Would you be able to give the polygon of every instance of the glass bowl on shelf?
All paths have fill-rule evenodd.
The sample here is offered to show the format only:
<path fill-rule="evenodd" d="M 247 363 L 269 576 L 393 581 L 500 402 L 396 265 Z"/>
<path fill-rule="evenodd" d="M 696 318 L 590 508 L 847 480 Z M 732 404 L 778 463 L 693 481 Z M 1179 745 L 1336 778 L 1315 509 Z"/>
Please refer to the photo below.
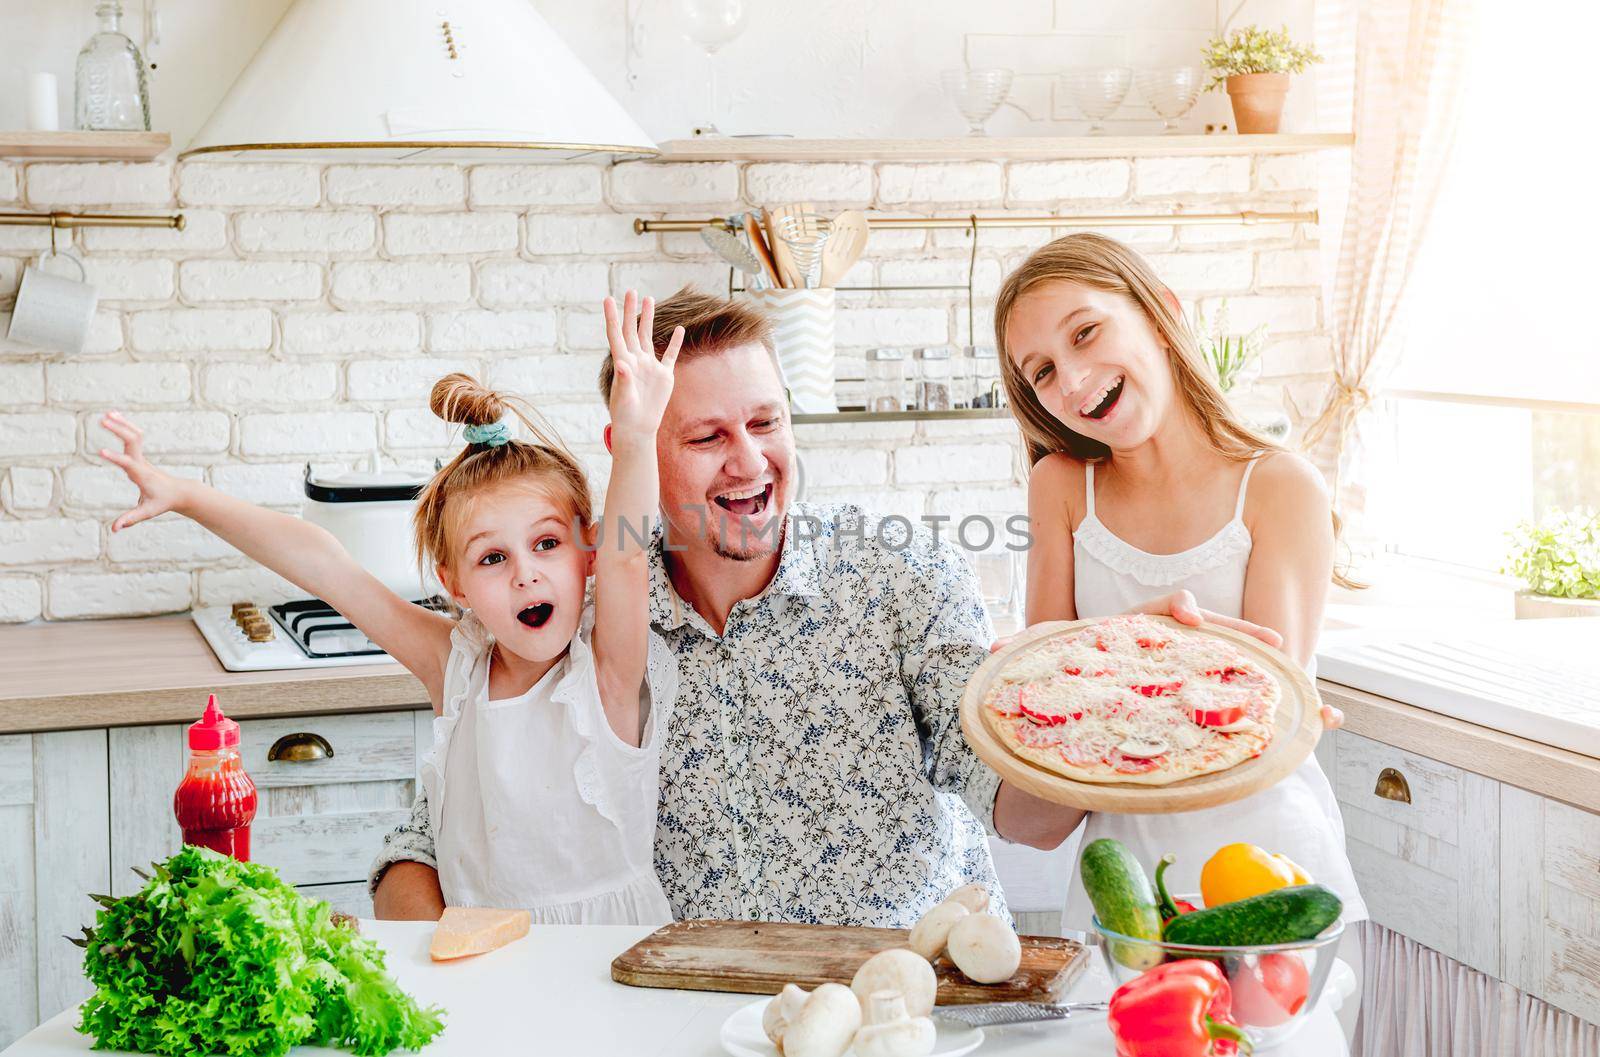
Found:
<path fill-rule="evenodd" d="M 1194 107 L 1204 83 L 1203 72 L 1198 66 L 1183 66 L 1142 69 L 1135 73 L 1135 84 L 1140 95 L 1164 121 L 1163 135 L 1179 134 L 1178 121 Z"/>
<path fill-rule="evenodd" d="M 983 126 L 1005 101 L 1009 93 L 1013 77 L 1013 70 L 1002 68 L 970 69 L 946 69 L 940 73 L 940 82 L 946 96 L 968 122 L 970 136 L 988 136 Z"/>
<path fill-rule="evenodd" d="M 1104 135 L 1106 131 L 1103 122 L 1121 106 L 1132 83 L 1132 71 L 1128 66 L 1113 65 L 1070 69 L 1060 75 L 1060 84 L 1065 94 L 1090 122 L 1089 136 Z"/>
<path fill-rule="evenodd" d="M 1340 920 L 1314 939 L 1291 943 L 1257 946 L 1204 946 L 1168 943 L 1123 935 L 1104 927 L 1097 918 L 1092 918 L 1092 937 L 1115 984 L 1121 986 L 1162 962 L 1197 958 L 1216 964 L 1230 984 L 1233 1018 L 1249 1037 L 1257 1054 L 1275 1048 L 1295 1034 L 1318 1004 L 1333 972 L 1345 924 Z M 1202 905 L 1197 896 L 1176 896 L 1197 906 Z"/>

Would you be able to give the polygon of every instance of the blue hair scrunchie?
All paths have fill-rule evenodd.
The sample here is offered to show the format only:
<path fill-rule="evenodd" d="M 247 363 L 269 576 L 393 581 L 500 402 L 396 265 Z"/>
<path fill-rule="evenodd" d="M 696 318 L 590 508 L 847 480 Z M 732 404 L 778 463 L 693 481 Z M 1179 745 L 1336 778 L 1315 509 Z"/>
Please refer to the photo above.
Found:
<path fill-rule="evenodd" d="M 471 445 L 480 445 L 491 449 L 510 443 L 511 437 L 509 425 L 502 421 L 492 423 L 468 425 L 463 432 L 464 440 Z"/>

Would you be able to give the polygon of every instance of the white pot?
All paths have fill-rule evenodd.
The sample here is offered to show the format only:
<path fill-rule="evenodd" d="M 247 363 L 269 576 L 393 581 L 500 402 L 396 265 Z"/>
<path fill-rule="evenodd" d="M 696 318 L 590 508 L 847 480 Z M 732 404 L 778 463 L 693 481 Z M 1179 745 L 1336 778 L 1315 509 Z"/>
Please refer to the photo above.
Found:
<path fill-rule="evenodd" d="M 1515 593 L 1514 610 L 1516 619 L 1535 619 L 1565 617 L 1600 617 L 1600 599 L 1571 599 L 1538 594 L 1528 591 L 1519 591 Z"/>
<path fill-rule="evenodd" d="M 837 411 L 835 391 L 835 291 L 830 288 L 811 289 L 768 289 L 747 291 L 745 296 L 766 313 L 773 323 L 773 337 L 779 362 L 794 411 L 804 413 L 823 413 Z"/>

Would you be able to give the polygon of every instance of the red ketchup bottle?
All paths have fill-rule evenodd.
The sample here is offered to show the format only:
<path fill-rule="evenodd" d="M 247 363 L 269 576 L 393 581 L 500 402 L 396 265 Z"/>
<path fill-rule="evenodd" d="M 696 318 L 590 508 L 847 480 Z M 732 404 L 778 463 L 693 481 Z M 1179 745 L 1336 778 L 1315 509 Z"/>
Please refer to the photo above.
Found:
<path fill-rule="evenodd" d="M 189 766 L 174 795 L 174 809 L 184 843 L 206 847 L 245 862 L 250 859 L 250 825 L 257 811 L 257 789 L 242 767 L 239 724 L 226 718 L 217 705 L 215 693 L 210 695 L 202 719 L 188 728 Z"/>

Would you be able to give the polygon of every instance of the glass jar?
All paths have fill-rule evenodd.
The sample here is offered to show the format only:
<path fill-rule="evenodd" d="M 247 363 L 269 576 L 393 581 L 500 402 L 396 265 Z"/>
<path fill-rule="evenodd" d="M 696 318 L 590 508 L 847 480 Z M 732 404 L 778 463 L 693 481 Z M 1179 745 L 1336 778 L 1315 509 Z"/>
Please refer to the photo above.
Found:
<path fill-rule="evenodd" d="M 75 122 L 79 130 L 108 131 L 124 130 L 145 131 L 150 130 L 149 101 L 144 61 L 136 45 L 121 31 L 122 7 L 120 0 L 101 0 L 94 9 L 100 27 L 79 52 L 76 69 Z"/>
<path fill-rule="evenodd" d="M 915 399 L 910 387 L 910 376 L 907 349 L 900 347 L 880 347 L 868 350 L 866 356 L 867 410 L 881 413 L 902 411 L 915 404 Z"/>
<path fill-rule="evenodd" d="M 930 346 L 917 349 L 918 379 L 916 409 L 922 411 L 947 411 L 952 408 L 951 359 L 949 346 Z"/>

